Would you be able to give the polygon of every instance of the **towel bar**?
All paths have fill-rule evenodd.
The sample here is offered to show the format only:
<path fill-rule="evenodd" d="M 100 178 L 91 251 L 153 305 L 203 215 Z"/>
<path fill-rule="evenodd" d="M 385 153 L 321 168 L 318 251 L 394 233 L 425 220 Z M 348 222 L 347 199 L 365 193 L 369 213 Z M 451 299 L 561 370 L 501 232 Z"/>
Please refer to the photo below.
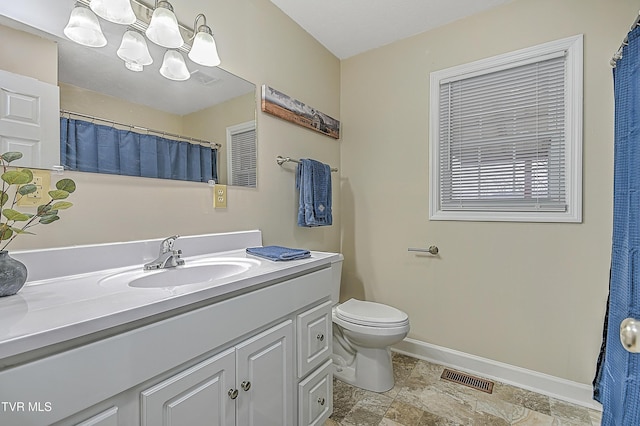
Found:
<path fill-rule="evenodd" d="M 300 164 L 300 161 L 298 160 L 293 159 L 289 157 L 287 157 L 277 156 L 276 159 L 277 164 L 281 166 L 282 166 L 283 163 L 288 162 L 292 162 Z M 338 170 L 337 168 L 333 168 L 333 166 L 330 170 L 332 171 L 330 172 L 337 172 Z"/>
<path fill-rule="evenodd" d="M 432 255 L 438 255 L 439 251 L 438 247 L 434 245 L 433 245 L 428 248 L 429 249 L 419 248 L 408 248 L 408 251 L 413 252 L 424 252 L 429 253 Z"/>

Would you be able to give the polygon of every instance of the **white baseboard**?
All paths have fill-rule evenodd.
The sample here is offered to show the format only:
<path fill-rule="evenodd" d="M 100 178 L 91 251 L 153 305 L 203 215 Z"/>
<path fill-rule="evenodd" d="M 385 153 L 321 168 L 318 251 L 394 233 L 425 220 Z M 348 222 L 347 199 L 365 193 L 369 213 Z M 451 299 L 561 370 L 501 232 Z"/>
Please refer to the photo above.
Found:
<path fill-rule="evenodd" d="M 601 411 L 603 406 L 592 399 L 592 386 L 575 382 L 538 372 L 484 358 L 409 338 L 407 338 L 392 347 L 392 351 L 397 352 L 489 379 L 494 380 L 532 391 L 574 404 Z"/>

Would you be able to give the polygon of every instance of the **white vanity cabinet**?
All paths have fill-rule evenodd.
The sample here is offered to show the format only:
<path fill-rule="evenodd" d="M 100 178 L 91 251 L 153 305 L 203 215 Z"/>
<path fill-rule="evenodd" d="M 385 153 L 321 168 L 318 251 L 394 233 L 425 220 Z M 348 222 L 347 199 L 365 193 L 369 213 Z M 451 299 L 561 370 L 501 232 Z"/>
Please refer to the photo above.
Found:
<path fill-rule="evenodd" d="M 289 275 L 255 284 L 249 289 L 183 307 L 179 310 L 123 326 L 115 333 L 109 329 L 106 334 L 24 363 L 0 370 L 0 401 L 40 403 L 49 410 L 19 412 L 7 410 L 0 412 L 0 423 L 14 426 L 65 425 L 127 426 L 202 425 L 239 426 L 321 426 L 332 412 L 331 319 L 331 263 L 323 261 Z"/>
<path fill-rule="evenodd" d="M 226 426 L 240 425 L 273 426 L 293 425 L 294 412 L 290 396 L 292 392 L 293 330 L 292 320 L 288 320 L 243 342 L 141 392 L 141 426 L 197 425 Z"/>
<path fill-rule="evenodd" d="M 331 301 L 326 301 L 296 315 L 297 340 L 294 348 L 294 322 L 289 319 L 141 392 L 141 426 L 201 425 L 222 426 L 303 426 L 322 425 L 332 412 L 332 363 L 330 359 L 331 349 Z M 293 352 L 297 352 L 298 375 L 294 377 L 293 367 L 296 356 Z M 299 379 L 298 389 L 295 395 L 294 382 Z M 297 411 L 291 396 L 297 396 Z"/>

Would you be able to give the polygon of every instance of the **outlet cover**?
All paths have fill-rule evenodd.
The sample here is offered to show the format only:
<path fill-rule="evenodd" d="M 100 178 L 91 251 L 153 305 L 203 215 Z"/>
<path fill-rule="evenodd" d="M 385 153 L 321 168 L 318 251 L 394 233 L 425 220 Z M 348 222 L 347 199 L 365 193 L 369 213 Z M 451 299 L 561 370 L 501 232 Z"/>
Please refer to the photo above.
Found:
<path fill-rule="evenodd" d="M 37 206 L 48 203 L 50 200 L 48 193 L 50 191 L 51 177 L 49 170 L 32 170 L 33 176 L 33 180 L 31 183 L 35 184 L 38 188 L 34 193 L 28 194 L 25 196 L 18 195 L 17 205 L 24 207 Z"/>
<path fill-rule="evenodd" d="M 213 191 L 214 192 L 213 199 L 213 204 L 214 208 L 227 208 L 227 186 L 225 185 L 215 184 Z"/>

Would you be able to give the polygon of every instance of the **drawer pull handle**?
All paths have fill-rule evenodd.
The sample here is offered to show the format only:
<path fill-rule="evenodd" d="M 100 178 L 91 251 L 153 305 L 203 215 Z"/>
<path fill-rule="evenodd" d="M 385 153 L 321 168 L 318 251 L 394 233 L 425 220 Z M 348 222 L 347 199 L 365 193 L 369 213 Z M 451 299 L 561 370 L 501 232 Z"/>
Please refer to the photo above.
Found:
<path fill-rule="evenodd" d="M 228 392 L 228 396 L 233 400 L 235 400 L 238 396 L 238 390 L 236 389 L 230 389 Z"/>
<path fill-rule="evenodd" d="M 320 342 L 324 341 L 324 339 L 325 337 L 323 333 L 318 333 L 316 337 Z"/>
<path fill-rule="evenodd" d="M 324 406 L 325 402 L 325 398 L 321 397 L 319 398 L 318 398 L 317 402 L 322 406 Z"/>
<path fill-rule="evenodd" d="M 249 381 L 243 381 L 241 384 L 241 386 L 242 390 L 247 391 L 251 388 L 251 382 Z"/>

